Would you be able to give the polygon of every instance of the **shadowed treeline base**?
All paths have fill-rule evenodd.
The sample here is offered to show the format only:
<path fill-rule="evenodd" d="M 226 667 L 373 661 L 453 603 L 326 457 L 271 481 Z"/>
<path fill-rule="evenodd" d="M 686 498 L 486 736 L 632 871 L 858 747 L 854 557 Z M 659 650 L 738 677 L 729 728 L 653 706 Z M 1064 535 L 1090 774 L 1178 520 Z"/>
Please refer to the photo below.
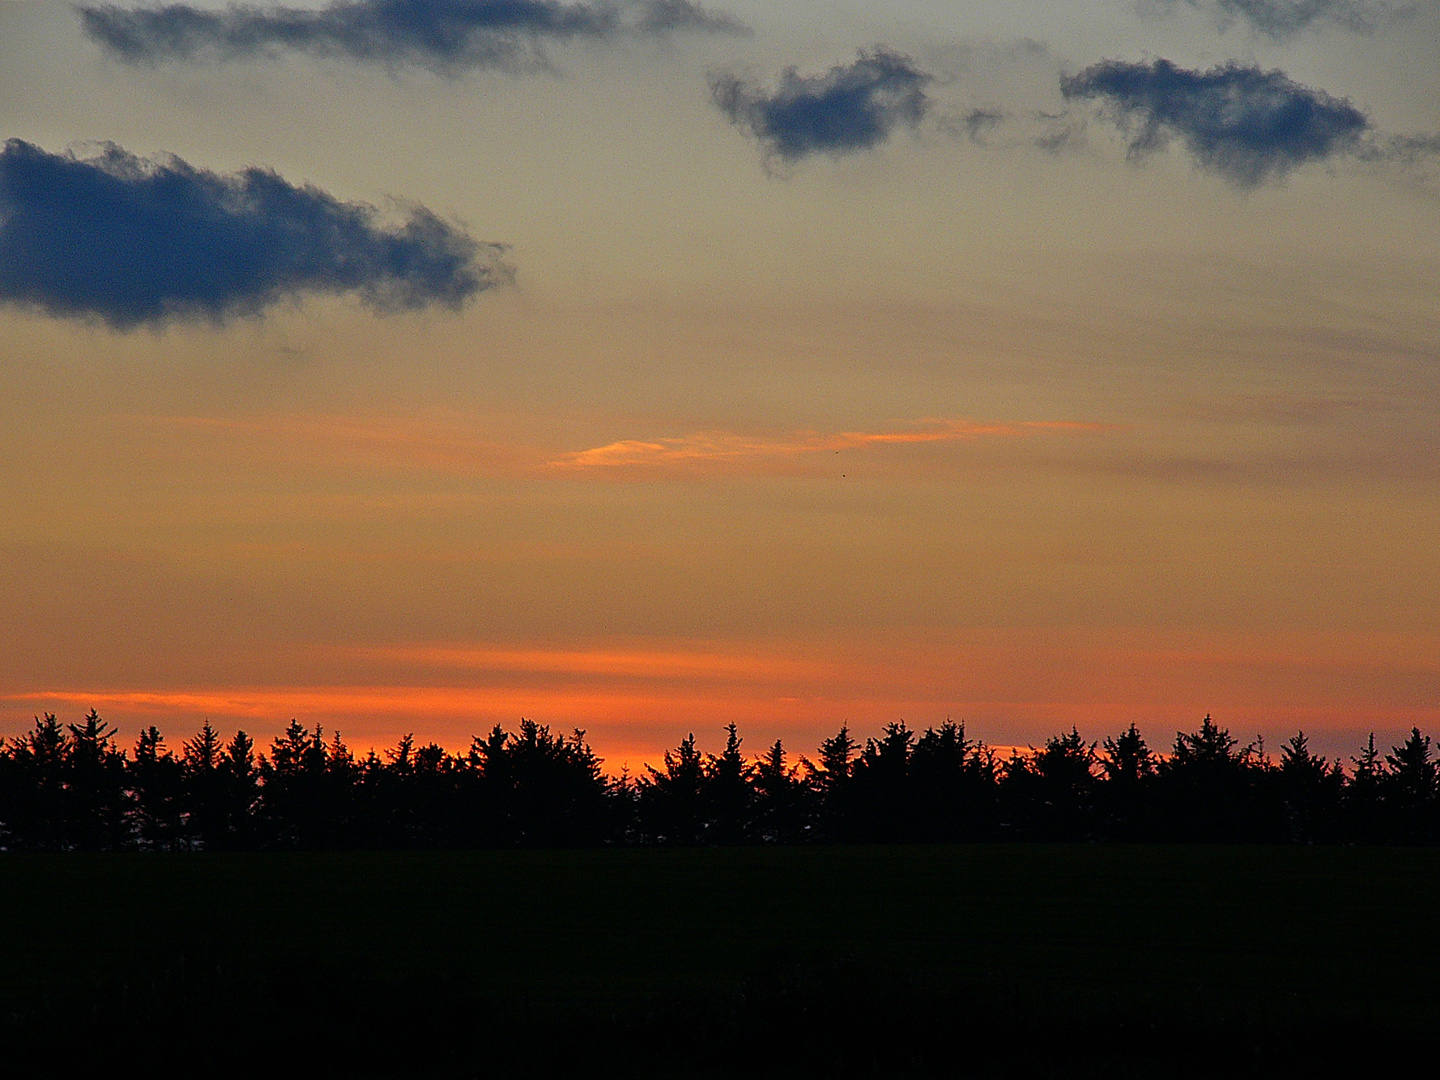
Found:
<path fill-rule="evenodd" d="M 497 727 L 460 756 L 404 736 L 394 750 L 357 759 L 339 738 L 292 722 L 264 756 L 242 730 L 226 743 L 208 723 L 174 755 L 154 726 L 144 730 L 128 756 L 119 746 L 115 731 L 92 710 L 81 724 L 64 725 L 48 713 L 25 735 L 0 745 L 0 850 L 108 851 L 419 849 L 1009 840 L 1432 844 L 1440 839 L 1440 776 L 1428 736 L 1418 731 L 1384 754 L 1370 741 L 1346 767 L 1311 753 L 1303 732 L 1290 738 L 1274 761 L 1257 745 L 1243 746 L 1207 716 L 1196 732 L 1178 732 L 1168 754 L 1155 754 L 1134 725 L 1097 747 L 1072 731 L 1004 760 L 952 722 L 917 733 L 897 722 L 860 745 L 845 727 L 821 744 L 815 759 L 792 764 L 778 739 L 759 759 L 747 759 L 733 723 L 721 755 L 701 755 L 692 734 L 641 777 L 607 777 L 581 731 L 565 737 L 527 720 L 511 735 Z"/>
<path fill-rule="evenodd" d="M 1440 863 L 1431 849 L 1103 845 L 984 845 L 451 853 L 258 854 L 211 856 L 11 855 L 0 861 L 0 921 L 12 930 L 0 958 L 0 1033 L 12 1075 L 111 1074 L 238 1076 L 1215 1076 L 1413 1075 L 1440 1035 L 1439 943 L 1429 929 L 1440 888 Z"/>

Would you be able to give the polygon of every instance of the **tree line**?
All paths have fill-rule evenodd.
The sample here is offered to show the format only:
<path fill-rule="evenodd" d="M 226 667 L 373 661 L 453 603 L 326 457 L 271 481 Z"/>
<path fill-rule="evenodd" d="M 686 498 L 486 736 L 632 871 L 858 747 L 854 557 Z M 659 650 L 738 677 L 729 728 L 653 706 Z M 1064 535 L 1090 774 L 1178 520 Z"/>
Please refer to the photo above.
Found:
<path fill-rule="evenodd" d="M 791 760 L 779 739 L 757 758 L 747 758 L 733 723 L 719 756 L 700 753 L 692 734 L 639 775 L 607 776 L 581 730 L 565 736 L 526 719 L 511 733 L 498 726 L 459 755 L 405 736 L 385 754 L 354 755 L 339 736 L 292 722 L 264 753 L 243 730 L 226 740 L 209 723 L 174 751 L 151 725 L 127 753 L 113 727 L 93 710 L 78 724 L 62 724 L 52 713 L 36 719 L 33 730 L 0 743 L 0 849 L 52 851 L 540 847 L 646 844 L 678 845 L 824 842 L 1091 841 L 1433 844 L 1440 840 L 1440 781 L 1429 738 L 1418 730 L 1383 754 L 1373 740 L 1343 764 L 1312 753 L 1303 731 L 1290 738 L 1273 760 L 1259 743 L 1243 745 L 1207 715 L 1197 731 L 1177 733 L 1167 753 L 1153 751 L 1135 725 L 1096 744 L 1073 730 L 1005 758 L 951 722 L 919 732 L 895 722 L 861 744 L 846 726 L 822 742 L 814 759 Z"/>

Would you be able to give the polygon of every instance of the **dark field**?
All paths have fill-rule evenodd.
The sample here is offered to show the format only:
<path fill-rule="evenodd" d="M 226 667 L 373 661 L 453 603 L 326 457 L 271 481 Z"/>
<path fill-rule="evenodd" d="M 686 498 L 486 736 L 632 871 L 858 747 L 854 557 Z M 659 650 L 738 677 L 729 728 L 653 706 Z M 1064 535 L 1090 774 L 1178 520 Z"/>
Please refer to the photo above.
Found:
<path fill-rule="evenodd" d="M 714 849 L 400 854 L 0 856 L 0 991 L 9 1064 L 35 1074 L 132 1066 L 167 1075 L 580 1075 L 1281 1075 L 1408 1067 L 1440 1046 L 1440 853 L 1427 849 L 989 845 L 975 847 Z"/>

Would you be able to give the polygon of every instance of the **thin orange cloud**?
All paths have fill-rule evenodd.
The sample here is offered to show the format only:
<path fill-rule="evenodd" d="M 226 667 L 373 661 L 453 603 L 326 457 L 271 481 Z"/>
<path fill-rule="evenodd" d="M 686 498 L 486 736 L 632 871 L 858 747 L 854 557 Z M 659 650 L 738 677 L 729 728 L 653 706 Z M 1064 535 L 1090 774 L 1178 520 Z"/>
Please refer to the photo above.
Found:
<path fill-rule="evenodd" d="M 287 465 L 387 471 L 395 469 L 468 476 L 492 475 L 565 477 L 612 476 L 621 471 L 791 473 L 811 471 L 820 454 L 880 447 L 1020 438 L 1042 433 L 1095 433 L 1113 429 L 1115 425 L 1076 421 L 984 421 L 926 418 L 896 429 L 826 433 L 808 429 L 780 435 L 749 435 L 727 430 L 709 430 L 678 437 L 621 440 L 583 450 L 559 453 L 555 449 L 521 442 L 502 434 L 485 435 L 494 426 L 481 417 L 442 412 L 423 417 L 357 416 L 322 414 L 276 414 L 248 417 L 160 416 L 140 415 L 127 418 L 150 427 L 186 433 L 230 446 L 247 460 L 266 459 Z M 178 440 L 163 441 L 162 454 L 191 456 L 195 448 Z"/>
<path fill-rule="evenodd" d="M 782 436 L 749 436 L 727 431 L 705 431 L 679 437 L 663 437 L 652 440 L 627 439 L 567 454 L 548 463 L 551 468 L 574 471 L 680 467 L 702 465 L 765 466 L 810 455 L 884 445 L 956 442 L 992 438 L 1016 438 L 1043 431 L 1094 432 L 1109 430 L 1113 425 L 1073 421 L 984 422 L 955 419 L 928 419 L 914 427 L 891 430 L 827 433 L 805 430 Z"/>

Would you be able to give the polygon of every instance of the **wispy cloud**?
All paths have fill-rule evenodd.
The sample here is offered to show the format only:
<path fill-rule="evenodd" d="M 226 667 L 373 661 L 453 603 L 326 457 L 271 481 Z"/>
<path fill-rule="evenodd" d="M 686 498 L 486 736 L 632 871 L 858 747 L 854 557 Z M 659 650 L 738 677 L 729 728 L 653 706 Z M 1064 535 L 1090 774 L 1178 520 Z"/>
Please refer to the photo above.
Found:
<path fill-rule="evenodd" d="M 1200 167 L 1214 172 L 1245 188 L 1283 176 L 1302 165 L 1358 151 L 1371 125 L 1367 116 L 1347 100 L 1297 83 L 1280 71 L 1230 63 L 1204 71 L 1188 70 L 1162 58 L 1148 63 L 1106 60 L 1060 80 L 1062 93 L 1066 99 L 1091 98 L 1106 101 L 1110 115 L 1129 138 L 1129 155 L 1136 159 L 1164 148 L 1172 137 L 1179 137 Z"/>
<path fill-rule="evenodd" d="M 1370 34 L 1383 22 L 1402 13 L 1392 5 L 1361 0 L 1171 0 L 1171 4 L 1182 2 L 1191 7 L 1213 12 L 1224 22 L 1242 21 L 1256 33 L 1278 41 L 1286 40 L 1311 27 L 1334 26 L 1359 34 Z"/>
<path fill-rule="evenodd" d="M 1051 154 L 1058 155 L 1084 141 L 1085 133 L 1085 121 L 1083 117 L 1074 115 L 1066 109 L 1058 113 L 1037 111 L 1034 116 L 1035 127 L 1029 141 L 1032 145 Z"/>
<path fill-rule="evenodd" d="M 218 322 L 309 293 L 354 293 L 376 311 L 414 310 L 434 305 L 456 309 L 473 296 L 509 279 L 500 246 L 479 242 L 423 207 L 414 207 L 399 226 L 385 226 L 372 206 L 342 201 L 311 185 L 292 185 L 272 171 L 255 167 L 224 177 L 173 157 L 145 160 L 107 143 L 91 157 L 51 153 L 20 140 L 9 140 L 0 153 L 0 301 L 37 308 L 53 316 L 98 318 L 118 330 L 193 318 Z"/>
<path fill-rule="evenodd" d="M 644 479 L 680 477 L 753 476 L 830 477 L 862 462 L 853 455 L 867 455 L 872 464 L 879 453 L 970 442 L 1026 439 L 1044 435 L 1093 434 L 1117 430 L 1114 424 L 1072 421 L 989 422 L 938 418 L 887 430 L 828 432 L 805 430 L 780 434 L 753 434 L 711 429 L 679 436 L 620 440 L 566 452 L 504 434 L 483 417 L 442 413 L 424 417 L 279 414 L 237 418 L 136 415 L 130 423 L 165 434 L 157 442 L 158 455 L 190 461 L 203 444 L 205 454 L 230 454 L 236 460 L 295 469 L 370 471 L 377 474 L 416 473 L 461 477 L 506 477 L 514 479 Z"/>
<path fill-rule="evenodd" d="M 78 8 L 85 33 L 116 58 L 133 63 L 229 61 L 282 50 L 398 67 L 417 65 L 446 75 L 482 67 L 516 71 L 548 67 L 545 44 L 578 40 L 612 40 L 627 36 L 660 36 L 685 32 L 745 34 L 748 28 L 729 15 L 713 12 L 690 0 L 624 0 L 618 3 L 562 3 L 557 0 L 339 0 L 319 9 L 233 5 L 219 11 L 182 3 L 153 8 L 127 8 L 109 4 Z"/>
<path fill-rule="evenodd" d="M 1368 159 L 1375 158 L 1392 162 L 1405 166 L 1413 166 L 1428 162 L 1440 156 L 1440 134 L 1423 134 L 1419 135 L 1388 135 L 1376 140 L 1375 144 L 1362 150 L 1361 156 Z"/>
<path fill-rule="evenodd" d="M 742 472 L 780 471 L 815 455 L 886 446 L 969 441 L 987 438 L 1014 438 L 1045 431 L 1093 432 L 1109 429 L 1105 424 L 1063 421 L 1013 422 L 981 422 L 961 420 L 934 420 L 909 429 L 824 433 L 804 431 L 782 436 L 748 436 L 731 432 L 714 431 L 648 440 L 622 440 L 565 455 L 549 463 L 553 469 L 583 472 L 628 470 L 673 472 L 695 467 Z"/>
<path fill-rule="evenodd" d="M 801 75 L 795 67 L 785 69 L 774 91 L 749 85 L 735 75 L 716 75 L 711 80 L 712 99 L 733 123 L 749 131 L 771 155 L 790 162 L 816 153 L 844 155 L 873 147 L 885 141 L 897 126 L 917 127 L 931 105 L 924 89 L 933 77 L 919 68 L 909 56 L 881 47 L 861 51 L 853 65 L 837 65 L 821 75 Z"/>
<path fill-rule="evenodd" d="M 998 109 L 990 108 L 975 108 L 965 115 L 961 122 L 961 126 L 969 139 L 974 142 L 983 142 L 986 135 L 999 126 L 1005 119 L 1005 114 Z"/>

